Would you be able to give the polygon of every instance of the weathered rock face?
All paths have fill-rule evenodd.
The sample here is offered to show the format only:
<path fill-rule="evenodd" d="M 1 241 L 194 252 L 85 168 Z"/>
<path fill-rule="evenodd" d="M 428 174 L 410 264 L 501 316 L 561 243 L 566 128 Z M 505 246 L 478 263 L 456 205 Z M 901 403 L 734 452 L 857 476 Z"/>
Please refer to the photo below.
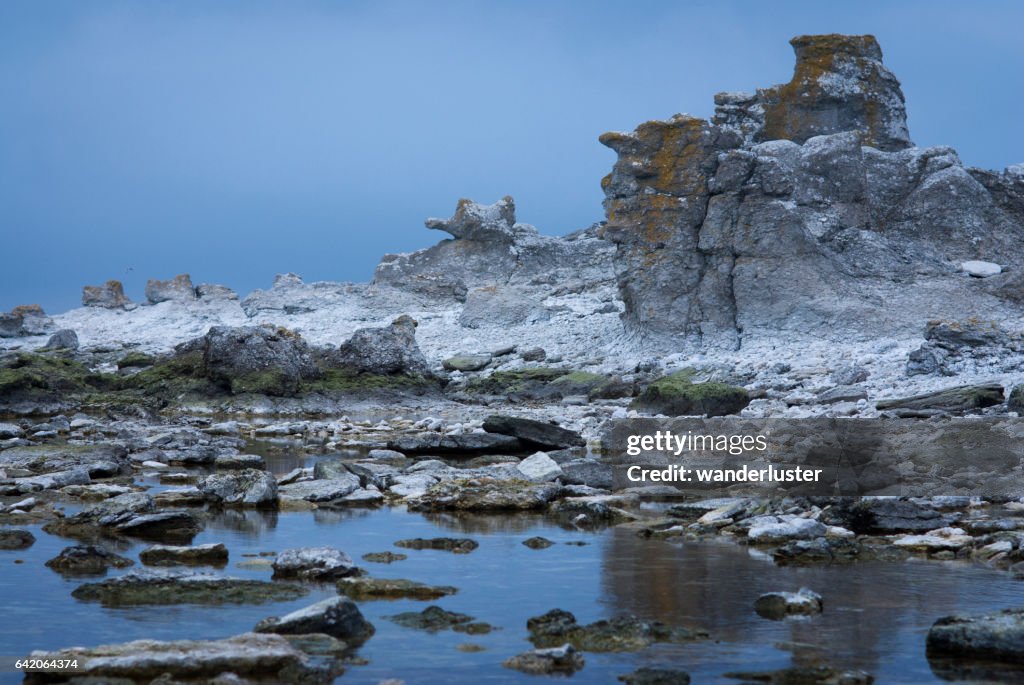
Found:
<path fill-rule="evenodd" d="M 17 337 L 42 334 L 52 326 L 52 321 L 39 305 L 21 305 L 13 308 L 10 312 L 0 313 L 0 338 Z"/>
<path fill-rule="evenodd" d="M 406 315 L 402 315 L 394 320 L 388 327 L 359 329 L 330 356 L 330 362 L 353 372 L 383 375 L 405 374 L 414 375 L 429 375 L 429 367 L 425 358 L 417 345 L 415 333 L 418 322 Z"/>
<path fill-rule="evenodd" d="M 562 238 L 541 236 L 533 226 L 516 222 L 514 199 L 506 197 L 491 205 L 481 205 L 466 199 L 460 200 L 451 219 L 430 218 L 425 222 L 428 228 L 449 233 L 453 237 L 430 248 L 407 254 L 386 254 L 375 271 L 373 284 L 392 286 L 432 297 L 465 301 L 469 289 L 512 284 L 525 285 L 539 278 L 552 283 L 567 280 L 559 277 L 558 273 L 571 274 L 572 278 L 593 281 L 607 280 L 610 274 L 611 246 L 597 237 L 593 228 Z"/>
<path fill-rule="evenodd" d="M 719 112 L 711 122 L 683 115 L 640 125 L 634 133 L 606 133 L 600 140 L 619 155 L 612 172 L 603 182 L 608 223 L 602 235 L 618 244 L 617 263 L 626 329 L 643 340 L 677 347 L 681 344 L 737 347 L 743 338 L 791 333 L 839 339 L 870 339 L 882 328 L 890 335 L 913 333 L 933 318 L 994 318 L 1018 290 L 1008 283 L 1015 268 L 986 279 L 971 278 L 961 270 L 962 261 L 981 260 L 1012 268 L 1022 264 L 1018 246 L 1024 235 L 1024 189 L 1013 173 L 979 175 L 964 168 L 953 149 L 909 147 L 899 84 L 881 64 L 878 46 L 872 37 L 814 36 L 794 39 L 799 61 L 793 82 L 749 96 L 719 95 Z"/>
<path fill-rule="evenodd" d="M 113 279 L 100 286 L 83 286 L 82 303 L 85 306 L 99 307 L 111 309 L 120 309 L 132 304 L 130 299 L 125 295 L 122 283 Z"/>
<path fill-rule="evenodd" d="M 233 393 L 258 392 L 275 395 L 287 395 L 295 393 L 301 380 L 316 378 L 321 372 L 314 362 L 308 346 L 298 335 L 282 329 L 249 326 L 237 327 L 215 326 L 196 344 L 201 348 L 205 373 L 212 380 L 227 384 Z"/>
<path fill-rule="evenodd" d="M 145 288 L 145 295 L 150 304 L 155 304 L 166 301 L 190 302 L 197 299 L 197 292 L 188 274 L 180 274 L 172 279 L 166 280 L 149 279 Z"/>

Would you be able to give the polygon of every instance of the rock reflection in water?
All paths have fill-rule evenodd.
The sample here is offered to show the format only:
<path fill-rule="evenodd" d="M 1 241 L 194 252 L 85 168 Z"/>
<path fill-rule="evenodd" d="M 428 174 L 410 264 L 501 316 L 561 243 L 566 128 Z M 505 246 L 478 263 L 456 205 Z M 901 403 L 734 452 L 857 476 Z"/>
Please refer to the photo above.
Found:
<path fill-rule="evenodd" d="M 902 563 L 883 562 L 799 568 L 774 566 L 771 560 L 743 546 L 727 542 L 690 543 L 643 539 L 624 529 L 610 533 L 602 564 L 602 581 L 612 613 L 631 613 L 670 624 L 702 627 L 722 642 L 760 645 L 790 651 L 792 666 L 808 666 L 826 661 L 837 667 L 862 669 L 877 675 L 881 669 L 926 670 L 924 634 L 939 616 L 965 611 L 967 607 L 1009 606 L 1024 600 L 1024 589 L 997 571 L 959 562 L 943 564 L 915 559 Z M 793 591 L 807 586 L 823 595 L 825 609 L 821 615 L 775 622 L 758 618 L 752 607 L 759 594 L 781 590 Z M 715 653 L 686 652 L 686 662 L 715 660 Z M 949 668 L 935 671 L 941 678 L 950 673 Z"/>
<path fill-rule="evenodd" d="M 222 509 L 208 511 L 206 529 L 212 531 L 221 530 L 232 531 L 243 537 L 256 539 L 277 528 L 279 513 L 274 510 L 234 509 Z"/>

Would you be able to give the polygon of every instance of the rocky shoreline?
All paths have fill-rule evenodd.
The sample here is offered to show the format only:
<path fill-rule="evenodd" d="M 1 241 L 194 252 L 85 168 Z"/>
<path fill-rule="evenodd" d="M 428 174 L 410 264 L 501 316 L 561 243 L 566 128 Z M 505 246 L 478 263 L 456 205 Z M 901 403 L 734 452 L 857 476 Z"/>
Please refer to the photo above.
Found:
<path fill-rule="evenodd" d="M 1024 235 L 1024 175 L 1018 165 L 999 173 L 964 168 L 950 148 L 912 148 L 899 86 L 872 37 L 814 36 L 794 39 L 798 65 L 792 83 L 750 94 L 719 94 L 712 122 L 681 115 L 601 138 L 619 157 L 604 183 L 608 221 L 559 239 L 517 222 L 511 197 L 488 206 L 460 200 L 453 218 L 426 221 L 452 237 L 429 249 L 383 258 L 371 284 L 308 283 L 289 273 L 243 299 L 223 285 L 194 285 L 188 275 L 148 283 L 145 304 L 132 303 L 116 280 L 83 289 L 83 308 L 52 317 L 31 305 L 0 315 L 0 551 L 29 550 L 43 534 L 71 543 L 45 565 L 77 584 L 70 596 L 103 606 L 249 605 L 299 599 L 328 585 L 331 596 L 218 640 L 139 641 L 38 653 L 33 659 L 78 659 L 78 674 L 28 673 L 25 683 L 329 682 L 360 664 L 359 649 L 377 632 L 359 608 L 376 601 L 440 602 L 460 592 L 458 577 L 439 584 L 376 576 L 356 564 L 342 544 L 296 547 L 240 563 L 273 573 L 266 581 L 221 573 L 235 552 L 222 540 L 191 544 L 223 512 L 278 512 L 304 516 L 383 507 L 428 516 L 539 515 L 568 531 L 620 530 L 648 544 L 730 542 L 783 566 L 829 567 L 913 559 L 981 565 L 1024 580 L 1024 498 L 983 496 L 912 497 L 693 497 L 667 486 L 616 488 L 603 434 L 611 421 L 654 416 L 912 419 L 940 424 L 982 416 L 1016 418 L 1024 406 L 1024 331 L 1018 246 Z M 586 655 L 717 639 L 711 625 L 668 625 L 632 614 L 585 622 L 558 606 L 520 626 L 497 626 L 439 605 L 385 617 L 406 629 L 484 635 L 496 629 L 520 632 L 536 649 L 494 657 L 494 665 L 529 674 L 586 674 Z M 925 648 L 937 674 L 986 673 L 1011 681 L 1024 656 L 1024 618 L 1014 606 L 1001 614 L 935 617 Z M 830 606 L 828 587 L 766 593 L 750 610 L 767 620 L 811 620 Z M 769 672 L 738 670 L 726 677 L 759 682 L 870 683 L 872 675 L 822 662 Z M 396 535 L 362 560 L 388 565 L 425 549 L 474 558 L 475 539 Z M 684 670 L 643 667 L 619 679 L 638 684 L 690 682 Z M 302 456 L 300 466 L 273 470 L 265 453 L 276 446 Z M 128 541 L 149 543 L 135 561 L 117 553 Z M 537 535 L 521 542 L 539 555 L 555 543 Z"/>

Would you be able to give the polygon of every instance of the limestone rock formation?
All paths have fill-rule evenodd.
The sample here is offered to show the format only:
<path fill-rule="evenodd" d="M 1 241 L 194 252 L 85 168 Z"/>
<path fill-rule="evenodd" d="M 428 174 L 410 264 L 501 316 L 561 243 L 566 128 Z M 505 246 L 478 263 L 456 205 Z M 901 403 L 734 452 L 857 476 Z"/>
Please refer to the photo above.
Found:
<path fill-rule="evenodd" d="M 331 362 L 354 372 L 384 375 L 402 374 L 419 375 L 429 375 L 430 371 L 427 362 L 417 344 L 415 334 L 417 322 L 406 314 L 395 319 L 388 327 L 359 329 L 330 356 Z"/>
<path fill-rule="evenodd" d="M 38 304 L 16 306 L 9 312 L 0 314 L 0 338 L 17 337 L 42 334 L 52 327 L 52 321 Z"/>
<path fill-rule="evenodd" d="M 181 274 L 169 280 L 162 280 L 150 279 L 147 283 L 145 289 L 146 298 L 151 305 L 166 301 L 190 302 L 197 299 L 197 293 L 188 274 Z"/>
<path fill-rule="evenodd" d="M 83 286 L 82 305 L 89 307 L 99 307 L 111 309 L 120 309 L 132 304 L 130 299 L 125 295 L 122 283 L 113 279 L 100 286 Z"/>
<path fill-rule="evenodd" d="M 301 380 L 316 378 L 321 372 L 313 360 L 309 348 L 299 335 L 286 330 L 263 326 L 246 326 L 240 327 L 214 326 L 205 336 L 193 344 L 202 352 L 204 373 L 212 380 L 226 384 L 236 393 L 249 392 L 260 392 L 273 395 L 289 395 L 296 391 Z"/>
<path fill-rule="evenodd" d="M 919 332 L 928 319 L 963 317 L 997 318 L 1007 301 L 1022 301 L 1012 276 L 1024 262 L 1018 247 L 1024 236 L 1024 185 L 1012 169 L 1000 174 L 967 170 L 951 148 L 910 148 L 899 84 L 881 63 L 881 52 L 871 36 L 807 36 L 794 39 L 798 62 L 793 82 L 749 96 L 720 95 L 718 112 L 711 122 L 684 115 L 642 124 L 632 133 L 605 133 L 600 140 L 619 155 L 611 174 L 602 181 L 608 222 L 602 234 L 618 245 L 616 261 L 626 329 L 637 338 L 662 347 L 701 346 L 738 347 L 744 338 L 788 334 L 854 340 Z M 1002 264 L 1006 273 L 979 280 L 961 271 L 961 264 L 972 259 Z"/>

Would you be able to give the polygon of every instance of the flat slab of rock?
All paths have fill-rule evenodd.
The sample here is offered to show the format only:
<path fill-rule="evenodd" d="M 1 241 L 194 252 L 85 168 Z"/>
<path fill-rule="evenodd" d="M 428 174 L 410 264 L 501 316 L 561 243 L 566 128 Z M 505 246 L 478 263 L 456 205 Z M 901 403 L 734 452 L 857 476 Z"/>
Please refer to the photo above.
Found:
<path fill-rule="evenodd" d="M 494 628 L 488 624 L 475 621 L 474 617 L 460 613 L 447 611 L 437 606 L 430 606 L 420 612 L 405 612 L 385 618 L 404 627 L 422 630 L 432 633 L 450 629 L 459 632 L 471 634 L 487 634 Z"/>
<path fill-rule="evenodd" d="M 565 644 L 558 647 L 532 650 L 507 659 L 501 664 L 505 667 L 533 675 L 558 674 L 571 675 L 584 667 L 585 663 L 583 655 L 570 644 Z"/>
<path fill-rule="evenodd" d="M 278 490 L 279 495 L 295 499 L 302 499 L 310 502 L 319 503 L 331 502 L 340 500 L 360 488 L 360 480 L 358 476 L 349 473 L 327 480 L 316 480 L 295 482 L 279 486 Z"/>
<path fill-rule="evenodd" d="M 391 579 L 359 577 L 341 579 L 337 584 L 338 592 L 358 601 L 399 599 L 432 600 L 457 593 L 457 588 L 450 586 L 433 586 L 413 581 L 402 579 Z"/>
<path fill-rule="evenodd" d="M 333 597 L 280 617 L 270 617 L 259 622 L 254 629 L 256 633 L 272 633 L 294 635 L 302 635 L 318 633 L 326 634 L 344 640 L 350 644 L 360 644 L 374 634 L 375 630 L 372 624 L 366 620 L 354 602 L 347 597 Z"/>
<path fill-rule="evenodd" d="M 72 596 L 82 601 L 97 601 L 106 606 L 163 605 L 186 604 L 261 604 L 266 602 L 296 599 L 305 595 L 307 590 L 297 585 L 218 576 L 207 574 L 195 574 L 166 571 L 138 571 L 100 582 L 83 584 L 72 592 Z"/>
<path fill-rule="evenodd" d="M 489 433 L 471 433 L 448 435 L 437 433 L 423 433 L 415 436 L 403 436 L 387 442 L 387 448 L 408 455 L 422 454 L 441 455 L 497 454 L 518 454 L 531 449 L 517 438 L 512 436 Z"/>
<path fill-rule="evenodd" d="M 483 429 L 489 433 L 512 436 L 529 444 L 540 448 L 559 449 L 584 446 L 586 442 L 579 433 L 550 423 L 530 419 L 500 415 L 493 415 L 486 418 L 483 424 Z"/>
<path fill-rule="evenodd" d="M 791 540 L 806 540 L 826 535 L 827 527 L 816 520 L 794 516 L 761 516 L 754 519 L 748 531 L 748 539 L 753 542 L 762 544 L 784 542 Z"/>
<path fill-rule="evenodd" d="M 934 623 L 928 632 L 926 646 L 928 655 L 981 659 L 1020 664 L 1024 661 L 1024 609 L 1009 609 L 996 613 L 977 616 L 952 615 L 941 618 Z"/>
<path fill-rule="evenodd" d="M 969 260 L 961 263 L 961 270 L 971 276 L 979 278 L 985 278 L 997 275 L 1002 272 L 1002 267 L 996 263 L 978 260 Z"/>
<path fill-rule="evenodd" d="M 228 549 L 221 543 L 191 546 L 155 545 L 141 551 L 138 557 L 142 563 L 149 566 L 202 565 L 222 566 L 227 564 L 229 556 Z"/>
<path fill-rule="evenodd" d="M 407 539 L 396 541 L 395 546 L 403 548 L 421 550 L 426 549 L 446 551 L 458 554 L 467 554 L 478 548 L 479 544 L 474 540 L 467 538 L 453 538 L 440 537 L 428 539 L 422 538 Z"/>
<path fill-rule="evenodd" d="M 639 651 L 655 643 L 679 643 L 708 638 L 705 631 L 669 626 L 656 621 L 646 621 L 634 616 L 621 616 L 584 625 L 579 624 L 571 612 L 555 609 L 541 616 L 530 618 L 527 623 L 530 641 L 537 647 L 548 647 L 568 643 L 582 651 L 601 652 L 616 652 Z"/>
<path fill-rule="evenodd" d="M 297 683 L 321 675 L 317 669 L 307 666 L 305 655 L 280 636 L 249 633 L 222 640 L 210 641 L 185 640 L 169 642 L 146 640 L 88 648 L 72 648 L 50 652 L 34 651 L 30 658 L 45 660 L 77 660 L 80 675 L 98 679 L 124 678 L 136 681 L 148 682 L 167 674 L 175 678 L 194 679 L 211 679 L 227 672 L 261 681 L 268 679 L 283 683 Z M 26 674 L 25 683 L 51 682 L 48 676 L 41 674 Z"/>
<path fill-rule="evenodd" d="M 356 574 L 359 570 L 349 556 L 342 551 L 329 547 L 308 547 L 289 549 L 281 552 L 273 562 L 274 578 L 294 578 L 303 580 L 322 581 L 334 580 Z"/>
<path fill-rule="evenodd" d="M 252 468 L 242 468 L 241 470 L 211 474 L 198 484 L 198 488 L 214 502 L 227 506 L 260 507 L 276 507 L 278 494 L 278 484 L 273 475 L 268 472 Z"/>
<path fill-rule="evenodd" d="M 1004 387 L 998 384 L 982 384 L 956 387 L 910 397 L 879 401 L 875 406 L 880 410 L 936 410 L 953 413 L 964 412 L 1001 404 L 1004 400 Z"/>

